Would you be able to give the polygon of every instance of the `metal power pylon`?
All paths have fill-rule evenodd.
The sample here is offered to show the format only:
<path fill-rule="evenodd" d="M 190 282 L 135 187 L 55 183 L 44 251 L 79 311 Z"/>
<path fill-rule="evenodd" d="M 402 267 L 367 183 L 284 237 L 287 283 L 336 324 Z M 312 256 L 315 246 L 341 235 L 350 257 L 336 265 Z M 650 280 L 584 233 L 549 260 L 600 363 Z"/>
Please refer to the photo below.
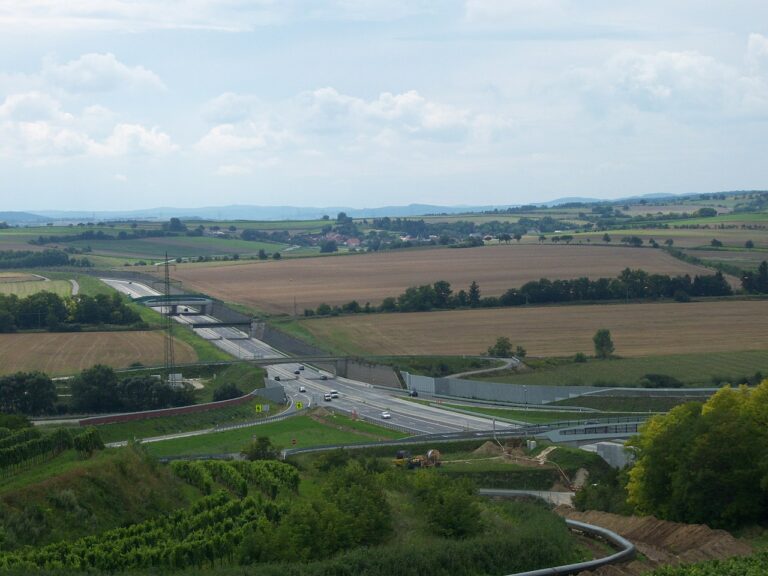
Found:
<path fill-rule="evenodd" d="M 166 378 L 170 380 L 171 374 L 175 373 L 175 359 L 173 333 L 174 321 L 172 315 L 173 308 L 170 303 L 171 289 L 170 275 L 168 254 L 166 252 L 164 267 L 164 288 L 165 304 L 164 308 L 165 318 L 165 352 L 164 356 L 166 373 Z"/>

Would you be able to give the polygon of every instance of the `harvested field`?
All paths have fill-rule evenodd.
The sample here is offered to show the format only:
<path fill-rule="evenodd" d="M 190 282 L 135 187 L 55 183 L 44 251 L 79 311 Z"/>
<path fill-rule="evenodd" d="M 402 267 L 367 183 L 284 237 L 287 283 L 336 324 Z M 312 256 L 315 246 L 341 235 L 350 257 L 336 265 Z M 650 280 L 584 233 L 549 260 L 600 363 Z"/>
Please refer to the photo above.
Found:
<path fill-rule="evenodd" d="M 0 334 L 0 373 L 5 374 L 21 371 L 41 370 L 51 375 L 69 375 L 98 363 L 124 369 L 136 361 L 148 366 L 163 364 L 164 360 L 164 333 L 160 331 L 143 332 L 135 331 L 120 332 L 58 333 Z M 197 356 L 188 344 L 175 340 L 175 360 L 180 363 L 197 361 Z"/>
<path fill-rule="evenodd" d="M 44 291 L 55 293 L 62 297 L 70 296 L 72 292 L 72 286 L 69 281 L 63 280 L 45 281 L 39 278 L 34 278 L 33 280 L 23 281 L 4 281 L 0 278 L 0 294 L 14 294 L 22 298 Z"/>
<path fill-rule="evenodd" d="M 484 295 L 500 295 L 506 290 L 540 278 L 564 279 L 588 276 L 592 278 L 617 276 L 625 267 L 641 268 L 649 272 L 669 274 L 710 274 L 711 270 L 682 262 L 659 250 L 629 248 L 617 246 L 599 246 L 514 244 L 465 249 L 443 249 L 396 251 L 347 256 L 260 262 L 235 266 L 195 268 L 178 267 L 173 277 L 183 281 L 187 289 L 192 288 L 225 300 L 249 305 L 270 312 L 293 312 L 295 304 L 298 311 L 325 303 L 338 305 L 354 300 L 376 304 L 386 297 L 399 295 L 408 287 L 443 280 L 449 281 L 455 290 L 464 289 L 474 280 L 478 282 Z"/>
<path fill-rule="evenodd" d="M 750 546 L 736 539 L 726 531 L 712 529 L 704 525 L 676 523 L 657 519 L 651 516 L 639 517 L 633 516 L 627 517 L 597 511 L 578 512 L 562 505 L 555 510 L 560 514 L 571 519 L 597 525 L 613 531 L 633 542 L 643 557 L 628 563 L 605 567 L 589 573 L 594 575 L 615 576 L 632 576 L 641 574 L 665 565 L 689 564 L 709 560 L 751 555 L 752 551 Z"/>
<path fill-rule="evenodd" d="M 23 282 L 30 281 L 43 281 L 45 278 L 31 274 L 12 272 L 0 272 L 0 284 L 5 283 Z"/>
<path fill-rule="evenodd" d="M 521 344 L 532 356 L 568 356 L 578 352 L 593 353 L 592 338 L 598 328 L 608 328 L 611 332 L 617 355 L 628 356 L 757 350 L 768 348 L 768 332 L 765 328 L 768 300 L 756 301 L 715 301 L 711 302 L 619 304 L 486 309 L 439 312 L 378 314 L 302 320 L 301 325 L 316 339 L 340 351 L 364 355 L 453 355 L 482 353 L 500 336 L 508 336 L 514 345 Z"/>

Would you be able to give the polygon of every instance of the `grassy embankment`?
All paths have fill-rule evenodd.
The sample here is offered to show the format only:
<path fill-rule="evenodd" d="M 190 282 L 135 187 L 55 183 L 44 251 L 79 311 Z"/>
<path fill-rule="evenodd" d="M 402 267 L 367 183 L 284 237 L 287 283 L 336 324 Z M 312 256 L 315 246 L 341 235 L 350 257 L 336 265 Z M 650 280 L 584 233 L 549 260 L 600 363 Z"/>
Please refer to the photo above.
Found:
<path fill-rule="evenodd" d="M 768 375 L 768 351 L 764 350 L 645 356 L 633 358 L 618 358 L 607 360 L 590 359 L 583 363 L 574 362 L 572 358 L 526 359 L 526 364 L 533 369 L 525 372 L 513 371 L 498 372 L 494 374 L 471 376 L 470 379 L 525 385 L 562 385 L 635 386 L 648 374 L 664 374 L 677 379 L 688 387 L 709 387 L 737 380 L 742 377 L 752 377 L 757 371 Z"/>
<path fill-rule="evenodd" d="M 147 444 L 148 453 L 158 456 L 184 455 L 214 453 L 235 453 L 241 451 L 253 438 L 261 436 L 269 437 L 274 445 L 283 448 L 295 446 L 300 447 L 370 441 L 376 439 L 395 439 L 404 437 L 404 434 L 341 416 L 323 418 L 319 421 L 308 416 L 298 416 L 287 420 L 246 428 Z"/>

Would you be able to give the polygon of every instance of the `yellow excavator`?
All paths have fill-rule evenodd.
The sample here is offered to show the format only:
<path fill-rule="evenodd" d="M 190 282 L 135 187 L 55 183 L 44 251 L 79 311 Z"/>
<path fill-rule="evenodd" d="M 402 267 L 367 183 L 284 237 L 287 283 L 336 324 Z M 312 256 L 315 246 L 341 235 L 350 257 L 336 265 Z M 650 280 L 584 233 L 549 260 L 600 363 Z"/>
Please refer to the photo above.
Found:
<path fill-rule="evenodd" d="M 437 449 L 430 449 L 423 455 L 412 456 L 409 450 L 398 450 L 395 458 L 393 462 L 396 466 L 409 469 L 437 467 L 441 466 L 440 453 Z"/>

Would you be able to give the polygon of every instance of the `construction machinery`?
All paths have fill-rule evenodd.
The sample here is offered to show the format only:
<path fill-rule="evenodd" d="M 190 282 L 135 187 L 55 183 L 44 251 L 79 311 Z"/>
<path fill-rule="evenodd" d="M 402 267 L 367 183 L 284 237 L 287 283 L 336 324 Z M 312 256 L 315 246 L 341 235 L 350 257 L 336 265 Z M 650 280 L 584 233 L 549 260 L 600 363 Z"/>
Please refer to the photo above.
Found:
<path fill-rule="evenodd" d="M 409 450 L 398 450 L 395 458 L 393 462 L 396 466 L 411 469 L 437 467 L 441 466 L 440 453 L 437 449 L 430 449 L 423 455 L 412 456 Z"/>

